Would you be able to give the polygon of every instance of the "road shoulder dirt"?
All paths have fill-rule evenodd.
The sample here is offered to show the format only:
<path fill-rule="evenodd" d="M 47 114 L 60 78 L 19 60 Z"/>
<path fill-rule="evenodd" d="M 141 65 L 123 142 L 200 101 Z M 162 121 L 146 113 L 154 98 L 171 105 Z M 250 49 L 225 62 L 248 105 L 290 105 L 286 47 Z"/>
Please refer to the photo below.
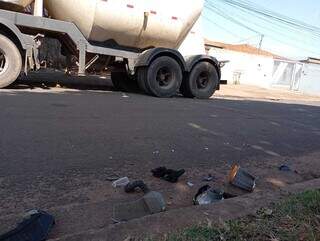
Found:
<path fill-rule="evenodd" d="M 56 239 L 55 241 L 80 241 L 85 240 L 98 241 L 105 240 L 122 241 L 127 239 L 132 240 L 143 240 L 147 237 L 157 238 L 162 237 L 166 234 L 174 232 L 196 225 L 221 222 L 242 217 L 253 214 L 258 210 L 293 194 L 295 194 L 310 190 L 320 189 L 320 179 L 314 179 L 312 180 L 295 184 L 273 191 L 261 191 L 231 199 L 225 200 L 219 203 L 206 206 L 197 206 L 179 209 L 150 216 L 128 222 L 110 226 L 104 229 L 98 230 L 93 230 L 85 233 L 81 233 L 70 236 L 66 236 L 60 239 Z"/>

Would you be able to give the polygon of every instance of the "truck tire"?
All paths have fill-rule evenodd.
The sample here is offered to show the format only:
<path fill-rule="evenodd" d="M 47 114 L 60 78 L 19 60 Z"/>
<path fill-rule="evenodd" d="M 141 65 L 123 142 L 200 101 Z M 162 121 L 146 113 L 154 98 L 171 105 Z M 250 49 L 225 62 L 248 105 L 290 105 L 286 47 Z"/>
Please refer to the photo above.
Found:
<path fill-rule="evenodd" d="M 114 86 L 117 91 L 130 92 L 136 92 L 139 90 L 137 82 L 133 77 L 131 79 L 126 72 L 112 72 L 111 75 L 111 79 Z"/>
<path fill-rule="evenodd" d="M 149 95 L 151 95 L 150 91 L 147 89 L 146 85 L 146 81 L 148 69 L 147 67 L 142 67 L 138 69 L 137 70 L 137 79 L 138 85 L 141 91 L 146 94 Z"/>
<path fill-rule="evenodd" d="M 162 56 L 155 59 L 147 68 L 143 68 L 138 70 L 138 82 L 140 87 L 145 93 L 150 94 L 157 97 L 171 97 L 175 95 L 179 89 L 181 85 L 182 79 L 183 77 L 182 70 L 178 62 L 172 58 L 167 56 Z"/>
<path fill-rule="evenodd" d="M 184 96 L 189 98 L 208 99 L 214 94 L 218 87 L 219 83 L 219 77 L 215 66 L 208 62 L 198 62 L 193 68 L 189 74 L 184 80 L 181 86 L 180 91 Z"/>
<path fill-rule="evenodd" d="M 22 58 L 19 50 L 16 46 L 10 39 L 5 36 L 0 34 L 0 88 L 3 88 L 8 86 L 15 81 L 18 77 L 21 71 L 22 67 Z"/>

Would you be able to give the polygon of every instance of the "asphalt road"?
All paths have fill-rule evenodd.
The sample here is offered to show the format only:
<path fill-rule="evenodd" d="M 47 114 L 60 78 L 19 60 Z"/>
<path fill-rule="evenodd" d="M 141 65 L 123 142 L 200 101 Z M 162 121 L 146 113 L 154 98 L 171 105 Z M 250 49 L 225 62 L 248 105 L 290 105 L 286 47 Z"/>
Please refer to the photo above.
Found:
<path fill-rule="evenodd" d="M 60 200 L 58 189 L 68 191 L 79 186 L 90 187 L 90 182 L 85 177 L 98 177 L 110 169 L 119 171 L 121 175 L 139 176 L 149 172 L 150 168 L 164 165 L 174 168 L 214 168 L 234 161 L 245 163 L 254 160 L 264 162 L 270 158 L 288 158 L 302 156 L 319 151 L 320 147 L 320 107 L 301 104 L 289 104 L 278 102 L 272 102 L 222 99 L 196 100 L 179 97 L 167 99 L 160 99 L 137 94 L 124 94 L 119 92 L 78 90 L 38 91 L 14 90 L 0 91 L 0 196 L 7 206 L 0 213 L 10 213 L 20 208 L 30 207 L 26 204 L 22 205 L 27 199 L 35 203 L 45 196 L 48 201 L 47 193 L 42 190 L 49 190 L 57 196 L 51 199 Z M 80 182 L 72 180 L 72 187 L 68 186 L 69 176 L 78 175 Z M 73 198 L 69 196 L 60 203 L 67 204 Z M 16 206 L 7 204 L 16 201 Z"/>
<path fill-rule="evenodd" d="M 182 98 L 160 99 L 134 94 L 125 95 L 115 92 L 96 92 L 81 91 L 77 92 L 45 93 L 26 93 L 20 92 L 0 94 L 1 111 L 0 116 L 0 176 L 37 172 L 47 173 L 75 167 L 80 170 L 97 169 L 111 165 L 119 165 L 126 161 L 143 164 L 161 162 L 161 164 L 176 166 L 193 166 L 200 163 L 210 165 L 212 160 L 227 160 L 250 159 L 250 156 L 295 156 L 320 149 L 320 108 L 315 106 L 294 105 L 275 103 L 218 99 L 206 100 L 194 100 Z M 245 148 L 247 144 L 263 147 L 253 148 Z"/>

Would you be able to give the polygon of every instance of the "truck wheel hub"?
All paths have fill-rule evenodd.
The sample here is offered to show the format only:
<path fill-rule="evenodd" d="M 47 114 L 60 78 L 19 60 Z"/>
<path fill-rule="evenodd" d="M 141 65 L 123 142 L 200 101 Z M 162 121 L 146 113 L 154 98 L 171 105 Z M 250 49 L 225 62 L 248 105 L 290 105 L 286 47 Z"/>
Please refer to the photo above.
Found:
<path fill-rule="evenodd" d="M 4 73 L 8 67 L 8 63 L 6 57 L 6 56 L 2 50 L 0 48 L 0 75 Z"/>
<path fill-rule="evenodd" d="M 197 81 L 197 86 L 199 89 L 203 89 L 207 87 L 209 81 L 209 77 L 207 73 L 205 72 L 203 72 L 198 76 Z"/>
<path fill-rule="evenodd" d="M 172 75 L 169 69 L 165 67 L 160 69 L 159 70 L 157 74 L 157 82 L 158 82 L 160 86 L 168 86 L 170 83 L 172 79 Z"/>

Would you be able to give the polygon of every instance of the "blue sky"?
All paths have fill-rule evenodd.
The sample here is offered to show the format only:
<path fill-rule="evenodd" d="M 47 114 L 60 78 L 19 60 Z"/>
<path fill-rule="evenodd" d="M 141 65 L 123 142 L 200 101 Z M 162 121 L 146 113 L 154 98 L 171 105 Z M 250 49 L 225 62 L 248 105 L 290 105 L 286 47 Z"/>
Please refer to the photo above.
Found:
<path fill-rule="evenodd" d="M 205 36 L 210 39 L 225 42 L 236 44 L 242 44 L 247 43 L 255 46 L 259 45 L 261 35 L 258 33 L 265 34 L 262 44 L 262 48 L 283 56 L 298 59 L 302 59 L 310 56 L 320 58 L 320 36 L 313 36 L 310 34 L 285 27 L 278 24 L 270 24 L 258 18 L 231 7 L 220 0 L 209 0 L 213 5 L 222 12 L 230 16 L 247 26 L 251 29 L 257 32 L 251 31 L 237 24 L 233 23 L 216 13 L 205 8 L 202 19 L 203 25 L 203 31 Z M 320 0 L 249 0 L 252 2 L 272 11 L 279 13 L 320 28 Z"/>

